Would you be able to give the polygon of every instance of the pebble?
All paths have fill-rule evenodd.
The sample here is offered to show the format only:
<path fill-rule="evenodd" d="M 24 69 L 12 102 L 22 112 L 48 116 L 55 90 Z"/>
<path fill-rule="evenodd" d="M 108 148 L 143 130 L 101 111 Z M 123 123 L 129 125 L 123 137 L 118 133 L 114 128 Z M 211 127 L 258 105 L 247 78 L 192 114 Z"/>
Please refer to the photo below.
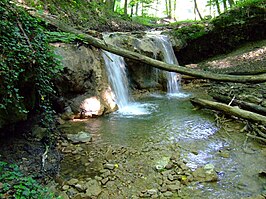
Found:
<path fill-rule="evenodd" d="M 69 186 L 70 185 L 73 186 L 77 183 L 78 183 L 79 180 L 74 178 L 73 178 L 67 182 Z"/>
<path fill-rule="evenodd" d="M 104 186 L 109 180 L 108 176 L 107 178 L 102 179 L 101 182 Z"/>
<path fill-rule="evenodd" d="M 63 188 L 61 189 L 65 191 L 69 189 L 69 185 L 65 185 L 62 187 Z"/>
<path fill-rule="evenodd" d="M 106 169 L 112 170 L 116 167 L 114 166 L 116 165 L 108 163 L 104 165 L 105 170 Z"/>
<path fill-rule="evenodd" d="M 163 193 L 163 196 L 168 197 L 172 197 L 173 195 L 173 193 L 169 191 L 165 191 L 167 192 Z"/>

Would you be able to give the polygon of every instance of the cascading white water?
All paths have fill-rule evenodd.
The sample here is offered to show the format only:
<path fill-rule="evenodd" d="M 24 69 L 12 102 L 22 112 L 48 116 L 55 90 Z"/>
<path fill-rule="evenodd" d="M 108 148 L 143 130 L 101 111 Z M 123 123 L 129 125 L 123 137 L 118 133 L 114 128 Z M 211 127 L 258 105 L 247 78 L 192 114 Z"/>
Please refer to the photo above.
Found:
<path fill-rule="evenodd" d="M 128 86 L 128 82 L 124 58 L 115 54 L 105 51 L 103 51 L 102 55 L 104 59 L 108 76 L 109 81 L 112 87 L 112 89 L 115 95 L 116 101 L 117 104 L 119 109 L 123 109 L 125 107 L 129 105 L 130 99 L 129 91 Z"/>
<path fill-rule="evenodd" d="M 150 114 L 153 110 L 154 108 L 152 104 L 144 103 L 138 103 L 134 102 L 132 98 L 130 97 L 129 88 L 129 82 L 127 77 L 125 63 L 124 58 L 115 54 L 105 51 L 103 51 L 102 55 L 104 59 L 107 72 L 108 76 L 109 82 L 115 95 L 115 100 L 118 107 L 119 108 L 118 113 L 124 117 L 131 117 L 135 115 L 143 115 Z"/>
<path fill-rule="evenodd" d="M 158 47 L 162 50 L 164 58 L 164 61 L 169 64 L 172 64 L 179 65 L 174 53 L 171 43 L 167 36 L 163 35 L 152 35 L 153 39 L 155 40 Z M 180 88 L 179 83 L 180 79 L 178 78 L 178 74 L 174 72 L 167 72 L 167 93 L 171 95 L 172 94 L 176 94 L 180 91 L 179 86 Z"/>

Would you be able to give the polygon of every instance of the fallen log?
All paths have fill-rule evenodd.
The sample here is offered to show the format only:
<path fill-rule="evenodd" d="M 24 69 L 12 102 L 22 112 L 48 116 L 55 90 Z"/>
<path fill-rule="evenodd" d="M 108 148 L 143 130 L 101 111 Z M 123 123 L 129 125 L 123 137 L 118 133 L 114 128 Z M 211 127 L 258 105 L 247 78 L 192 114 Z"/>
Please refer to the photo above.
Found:
<path fill-rule="evenodd" d="M 240 76 L 242 75 L 234 75 L 218 74 L 210 72 L 192 69 L 172 64 L 168 64 L 140 54 L 135 52 L 130 51 L 113 45 L 108 44 L 102 40 L 84 33 L 78 30 L 61 23 L 59 21 L 40 14 L 36 12 L 32 13 L 34 16 L 40 17 L 52 25 L 56 27 L 60 30 L 66 32 L 72 33 L 78 35 L 82 41 L 88 44 L 121 56 L 134 60 L 147 64 L 159 69 L 191 76 L 204 79 L 208 79 L 218 81 L 230 82 L 247 83 L 247 82 L 251 83 L 255 83 L 266 82 L 266 73 L 254 76 L 250 75 Z"/>
<path fill-rule="evenodd" d="M 244 119 L 261 124 L 266 125 L 266 117 L 262 115 L 249 111 L 244 110 L 239 108 L 240 107 L 234 106 L 234 107 L 217 102 L 207 100 L 198 98 L 194 98 L 190 99 L 191 103 L 195 106 L 198 106 L 207 108 L 220 111 L 226 114 L 231 116 L 231 115 Z"/>
<path fill-rule="evenodd" d="M 262 115 L 266 115 L 266 108 L 253 103 L 251 103 L 235 99 L 231 100 L 231 98 L 226 96 L 220 95 L 215 95 L 211 97 L 214 97 L 212 98 L 220 102 L 226 103 L 227 104 L 232 101 L 231 105 L 236 105 L 243 109 L 257 113 Z"/>

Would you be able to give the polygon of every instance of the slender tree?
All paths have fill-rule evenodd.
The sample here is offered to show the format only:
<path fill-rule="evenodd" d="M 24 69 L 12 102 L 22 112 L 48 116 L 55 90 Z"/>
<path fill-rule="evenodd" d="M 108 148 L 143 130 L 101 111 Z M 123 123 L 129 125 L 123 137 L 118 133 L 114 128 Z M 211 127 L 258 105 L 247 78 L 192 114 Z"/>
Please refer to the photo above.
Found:
<path fill-rule="evenodd" d="M 198 1 L 194 0 L 194 6 L 195 14 L 197 12 L 201 20 L 203 20 L 203 18 L 198 8 L 197 2 Z"/>
<path fill-rule="evenodd" d="M 223 0 L 224 11 L 228 10 L 227 9 L 227 0 Z"/>
<path fill-rule="evenodd" d="M 172 0 L 170 0 L 168 1 L 169 11 L 169 18 L 172 18 Z"/>
<path fill-rule="evenodd" d="M 166 12 L 167 18 L 169 15 L 169 9 L 168 4 L 168 0 L 165 0 Z"/>
<path fill-rule="evenodd" d="M 115 0 L 106 0 L 105 3 L 106 6 L 108 10 L 113 12 L 114 10 L 115 4 Z"/>
<path fill-rule="evenodd" d="M 124 5 L 124 16 L 127 16 L 127 10 L 128 4 L 128 0 L 125 0 Z"/>
<path fill-rule="evenodd" d="M 234 0 L 228 0 L 229 6 L 232 7 L 233 7 L 234 3 L 235 5 Z"/>
<path fill-rule="evenodd" d="M 219 0 L 214 0 L 214 2 L 217 8 L 218 14 L 222 14 L 221 13 L 220 7 Z"/>

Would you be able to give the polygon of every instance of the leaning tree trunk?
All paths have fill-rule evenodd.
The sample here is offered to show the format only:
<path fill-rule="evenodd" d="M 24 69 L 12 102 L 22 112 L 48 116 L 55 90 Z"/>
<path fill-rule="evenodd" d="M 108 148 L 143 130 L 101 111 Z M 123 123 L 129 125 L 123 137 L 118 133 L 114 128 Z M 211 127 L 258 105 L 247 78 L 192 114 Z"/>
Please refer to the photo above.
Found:
<path fill-rule="evenodd" d="M 138 53 L 134 52 L 115 46 L 108 44 L 104 41 L 87 34 L 85 34 L 78 30 L 68 26 L 60 24 L 61 23 L 57 21 L 53 21 L 47 17 L 46 19 L 47 21 L 58 28 L 60 30 L 78 35 L 79 37 L 84 43 L 92 45 L 96 47 L 110 52 L 130 59 L 135 60 L 138 62 L 144 63 L 159 69 L 171 72 L 174 72 L 204 79 L 208 79 L 218 81 L 230 82 L 247 83 L 255 83 L 266 82 L 266 73 L 254 76 L 250 75 L 236 75 L 218 74 L 210 72 L 197 70 L 176 65 L 172 64 L 168 64 L 164 62 L 160 61 L 154 59 Z"/>
<path fill-rule="evenodd" d="M 231 115 L 248 120 L 254 122 L 261 124 L 266 125 L 266 117 L 262 115 L 252 112 L 240 109 L 239 107 L 235 106 L 234 107 L 217 102 L 207 100 L 198 98 L 194 98 L 190 100 L 193 105 L 207 108 L 215 110 L 221 111 L 226 114 L 231 116 Z"/>

